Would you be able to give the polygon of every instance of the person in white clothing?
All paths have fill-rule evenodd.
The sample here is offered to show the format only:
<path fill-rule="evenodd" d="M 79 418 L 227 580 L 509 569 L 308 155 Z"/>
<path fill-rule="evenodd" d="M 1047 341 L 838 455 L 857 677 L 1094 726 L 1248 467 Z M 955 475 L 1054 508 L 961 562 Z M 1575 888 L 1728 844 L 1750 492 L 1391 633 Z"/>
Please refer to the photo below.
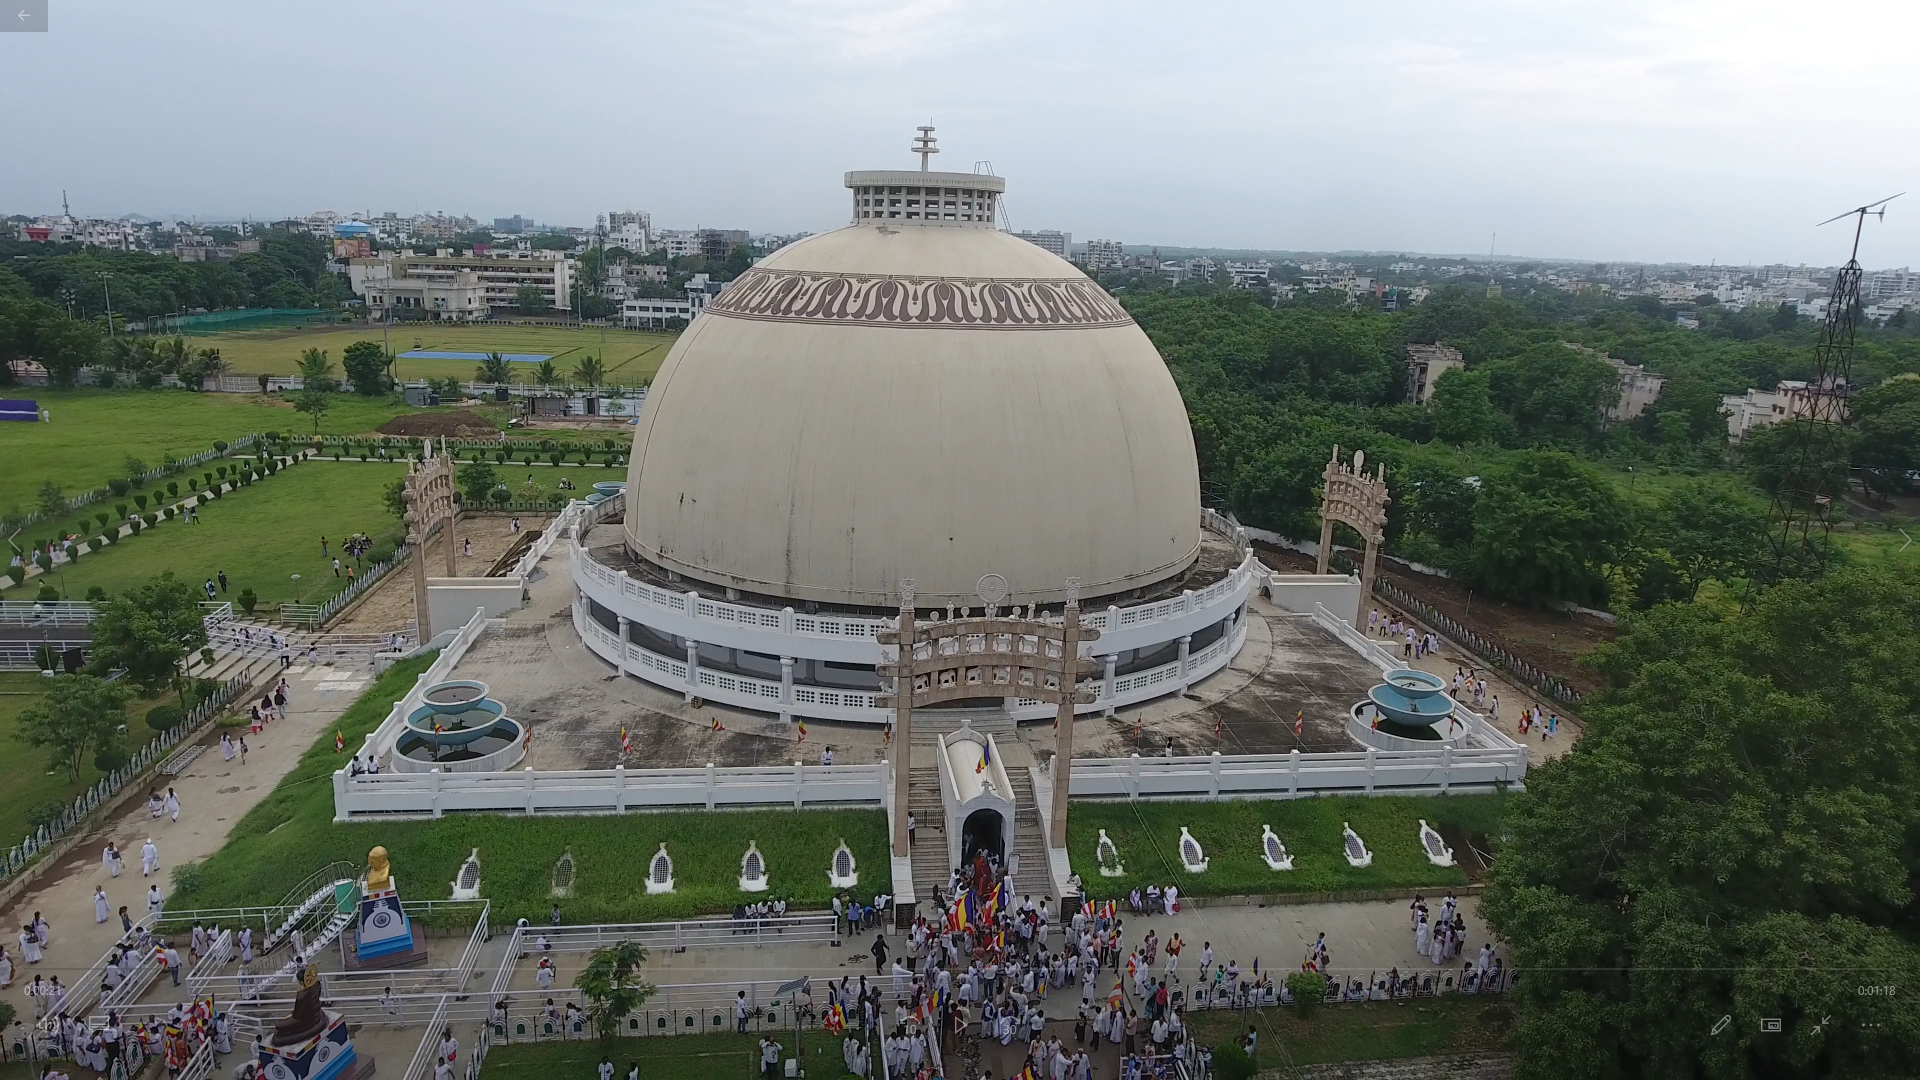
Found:
<path fill-rule="evenodd" d="M 40 945 L 37 937 L 29 927 L 23 927 L 18 936 L 22 954 L 28 964 L 38 964 L 42 958 Z"/>
<path fill-rule="evenodd" d="M 102 854 L 102 865 L 108 872 L 110 877 L 118 877 L 124 865 L 121 855 L 114 843 L 109 840 Z"/>
<path fill-rule="evenodd" d="M 106 923 L 111 916 L 111 907 L 110 902 L 102 886 L 97 886 L 94 897 L 95 917 L 96 923 Z"/>
<path fill-rule="evenodd" d="M 1179 892 L 1176 885 L 1170 883 L 1166 887 L 1163 894 L 1164 913 L 1169 916 L 1176 913 Z"/>
<path fill-rule="evenodd" d="M 174 789 L 170 787 L 164 800 L 164 806 L 172 821 L 177 822 L 179 818 L 181 809 L 178 797 Z"/>
<path fill-rule="evenodd" d="M 143 869 L 143 877 L 156 873 L 161 865 L 157 847 L 152 839 L 148 837 L 141 850 L 141 858 Z"/>
<path fill-rule="evenodd" d="M 147 905 L 151 915 L 158 916 L 163 910 L 164 902 L 161 890 L 158 884 L 153 884 L 150 888 L 147 898 Z"/>

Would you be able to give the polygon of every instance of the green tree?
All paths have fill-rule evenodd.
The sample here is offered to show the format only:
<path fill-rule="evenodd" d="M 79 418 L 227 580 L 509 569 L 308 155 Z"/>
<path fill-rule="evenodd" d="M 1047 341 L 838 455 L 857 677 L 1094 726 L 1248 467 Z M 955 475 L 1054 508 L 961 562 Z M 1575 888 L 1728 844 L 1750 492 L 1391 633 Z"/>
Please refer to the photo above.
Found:
<path fill-rule="evenodd" d="M 343 354 L 343 368 L 356 393 L 366 396 L 381 396 L 389 392 L 391 386 L 388 374 L 389 358 L 380 344 L 370 341 L 357 341 L 347 346 Z"/>
<path fill-rule="evenodd" d="M 576 978 L 575 986 L 587 1000 L 587 1012 L 602 1040 L 611 1043 L 620 1033 L 623 1020 L 653 996 L 657 988 L 637 975 L 649 954 L 640 943 L 628 940 L 595 949 L 589 956 L 588 962 Z"/>
<path fill-rule="evenodd" d="M 21 711 L 17 737 L 31 745 L 49 750 L 52 763 L 63 769 L 69 782 L 77 782 L 83 762 L 97 749 L 115 744 L 119 727 L 126 722 L 125 709 L 131 695 L 125 686 L 85 674 L 60 674 L 51 679 L 45 699 Z"/>
<path fill-rule="evenodd" d="M 1920 633 L 1920 578 L 1887 570 L 1844 569 L 1813 583 L 1787 582 L 1763 592 L 1751 614 L 1729 619 L 1702 605 L 1667 605 L 1627 618 L 1620 640 L 1593 655 L 1610 688 L 1585 702 L 1586 731 L 1571 753 L 1528 769 L 1526 791 L 1508 808 L 1508 830 L 1480 909 L 1524 975 L 1512 996 L 1519 1020 L 1506 1042 L 1519 1056 L 1517 1075 L 1596 1078 L 1906 1077 L 1920 1074 L 1920 952 L 1913 882 L 1920 873 L 1920 741 L 1912 719 L 1920 705 L 1911 645 Z M 1764 1031 L 1760 1018 L 1781 1018 L 1783 1031 Z M 1862 985 L 1877 989 L 1863 1005 Z"/>
<path fill-rule="evenodd" d="M 310 415 L 313 426 L 313 433 L 317 435 L 322 421 L 331 404 L 331 396 L 329 391 L 309 386 L 299 392 L 295 400 L 295 410 Z"/>
<path fill-rule="evenodd" d="M 1554 445 L 1572 448 L 1590 445 L 1599 438 L 1606 409 L 1618 400 L 1618 376 L 1614 368 L 1603 360 L 1552 342 L 1533 346 L 1513 357 L 1492 361 L 1485 366 L 1491 400 L 1511 417 L 1520 435 L 1536 445 Z"/>
<path fill-rule="evenodd" d="M 537 314 L 545 312 L 550 309 L 544 292 L 534 285 L 521 285 L 516 291 L 516 307 L 522 314 Z"/>
<path fill-rule="evenodd" d="M 1516 454 L 1504 467 L 1488 471 L 1477 505 L 1471 576 L 1479 589 L 1526 603 L 1542 604 L 1558 600 L 1592 602 L 1604 599 L 1601 573 L 1626 535 L 1626 508 L 1607 476 L 1565 452 L 1526 451 Z"/>
<path fill-rule="evenodd" d="M 551 386 L 559 384 L 562 380 L 558 369 L 551 359 L 542 360 L 536 367 L 533 381 L 537 384 L 545 386 Z"/>
<path fill-rule="evenodd" d="M 397 518 L 404 521 L 407 509 L 406 484 L 405 478 L 396 478 L 384 487 L 382 493 L 383 505 Z"/>
<path fill-rule="evenodd" d="M 326 351 L 318 348 L 310 348 L 303 350 L 299 364 L 299 371 L 304 389 L 329 392 L 336 390 L 339 384 L 337 379 L 333 376 L 333 367 Z"/>
<path fill-rule="evenodd" d="M 604 383 L 606 371 L 604 362 L 591 354 L 584 354 L 577 363 L 573 375 L 574 380 L 577 384 L 587 387 L 599 387 Z"/>
<path fill-rule="evenodd" d="M 1909 373 L 1891 378 L 1861 393 L 1851 406 L 1858 437 L 1853 446 L 1852 459 L 1868 488 L 1884 494 L 1906 491 L 1913 486 L 1907 475 L 1920 469 L 1920 375 Z"/>
<path fill-rule="evenodd" d="M 1488 381 L 1483 372 L 1456 368 L 1445 372 L 1435 383 L 1429 400 L 1435 438 L 1454 445 L 1497 442 L 1512 426 L 1509 420 L 1495 407 L 1489 394 Z"/>
<path fill-rule="evenodd" d="M 151 694 L 171 687 L 180 693 L 183 708 L 186 702 L 179 681 L 182 674 L 181 661 L 207 644 L 207 635 L 199 606 L 200 595 L 192 585 L 167 571 L 138 587 L 113 598 L 103 605 L 93 624 L 94 666 L 101 671 L 125 668 L 130 681 Z"/>
<path fill-rule="evenodd" d="M 1740 456 L 1755 484 L 1770 496 L 1777 494 L 1802 503 L 1822 497 L 1840 499 L 1848 489 L 1850 460 L 1860 434 L 1844 426 L 1823 421 L 1790 420 L 1749 432 L 1740 447 Z"/>
<path fill-rule="evenodd" d="M 1747 492 L 1727 484 L 1705 479 L 1692 479 L 1663 491 L 1650 517 L 1648 542 L 1666 552 L 1675 570 L 1682 598 L 1694 600 L 1702 583 L 1712 579 L 1726 581 L 1745 574 L 1749 564 L 1764 542 L 1768 507 Z"/>
<path fill-rule="evenodd" d="M 457 471 L 455 479 L 463 495 L 464 504 L 472 509 L 482 506 L 490 499 L 490 494 L 500 481 L 493 467 L 482 462 L 474 461 L 464 465 Z"/>
<path fill-rule="evenodd" d="M 514 379 L 510 361 L 497 352 L 490 352 L 477 368 L 475 381 L 481 383 L 504 384 L 512 383 Z"/>
<path fill-rule="evenodd" d="M 50 478 L 42 482 L 36 493 L 36 504 L 43 516 L 52 517 L 64 513 L 69 507 L 61 486 Z"/>

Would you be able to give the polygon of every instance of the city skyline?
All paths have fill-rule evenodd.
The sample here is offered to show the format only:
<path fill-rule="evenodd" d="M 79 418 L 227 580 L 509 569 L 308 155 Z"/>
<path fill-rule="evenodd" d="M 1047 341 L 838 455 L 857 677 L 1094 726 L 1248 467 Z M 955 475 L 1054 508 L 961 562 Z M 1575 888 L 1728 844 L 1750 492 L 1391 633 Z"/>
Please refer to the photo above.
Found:
<path fill-rule="evenodd" d="M 550 5 L 531 21 L 507 5 L 481 4 L 455 25 L 422 8 L 349 4 L 327 14 L 211 3 L 161 11 L 114 3 L 54 9 L 51 34 L 0 36 L 0 105 L 35 120 L 37 151 L 0 162 L 8 212 L 54 212 L 63 188 L 80 214 L 275 218 L 323 208 L 532 215 L 583 224 L 608 207 L 645 206 L 663 226 L 723 225 L 764 233 L 819 231 L 846 223 L 837 177 L 850 168 L 909 168 L 912 125 L 938 125 L 942 167 L 968 172 L 985 160 L 1009 180 L 1006 213 L 1014 230 L 1050 228 L 1142 246 L 1317 252 L 1417 252 L 1603 262 L 1837 265 L 1850 239 L 1815 221 L 1920 183 L 1920 119 L 1893 107 L 1906 83 L 1899 48 L 1920 17 L 1904 7 L 1860 2 L 1815 23 L 1723 3 L 1560 11 L 1490 2 L 1431 9 L 1390 3 L 1361 19 L 1321 9 L 1224 4 L 1167 23 L 1145 4 L 1047 6 L 837 1 L 642 12 L 602 3 Z M 464 71 L 458 102 L 379 77 L 390 65 L 340 61 L 365 32 L 413 64 Z M 1920 263 L 1920 207 L 1910 195 L 1862 238 L 1865 265 Z M 156 115 L 177 116 L 188 138 L 153 138 L 124 111 L 124 85 L 142 85 Z M 1843 125 L 1845 168 L 1836 168 L 1829 106 L 1838 88 L 1873 119 Z M 636 88 L 627 61 L 598 53 L 619 40 L 643 41 L 650 93 Z M 686 124 L 629 123 L 632 117 L 679 108 Z M 110 64 L 117 79 L 75 79 L 89 64 Z M 182 52 L 220 61 L 181 66 Z"/>

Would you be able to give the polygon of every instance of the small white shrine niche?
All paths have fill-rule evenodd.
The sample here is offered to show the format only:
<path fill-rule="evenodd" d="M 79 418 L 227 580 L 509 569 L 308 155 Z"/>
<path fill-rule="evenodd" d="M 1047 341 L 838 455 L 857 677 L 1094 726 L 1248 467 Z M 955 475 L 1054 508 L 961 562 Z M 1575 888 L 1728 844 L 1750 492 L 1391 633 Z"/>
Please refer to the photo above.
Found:
<path fill-rule="evenodd" d="M 753 893 L 764 892 L 769 887 L 764 858 L 757 848 L 757 841 L 750 840 L 749 847 L 741 859 L 739 886 L 741 891 Z"/>
<path fill-rule="evenodd" d="M 1096 862 L 1102 877 L 1116 877 L 1123 876 L 1125 872 L 1117 851 L 1117 847 L 1107 834 L 1106 830 L 1100 829 L 1096 846 Z"/>
<path fill-rule="evenodd" d="M 550 875 L 550 897 L 556 899 L 566 899 L 573 895 L 576 872 L 575 860 L 568 849 L 553 866 Z"/>
<path fill-rule="evenodd" d="M 858 883 L 857 868 L 853 854 L 842 837 L 831 858 L 828 874 L 831 888 L 854 888 Z"/>
<path fill-rule="evenodd" d="M 480 867 L 477 847 L 472 849 L 469 859 L 464 861 L 451 885 L 451 901 L 471 901 L 479 899 Z"/>
<path fill-rule="evenodd" d="M 1260 839 L 1262 855 L 1270 869 L 1276 871 L 1288 871 L 1292 869 L 1293 858 L 1287 851 L 1277 835 L 1272 832 L 1270 825 L 1263 825 L 1263 833 Z"/>
<path fill-rule="evenodd" d="M 1370 866 L 1373 856 L 1359 836 L 1351 829 L 1349 823 L 1343 822 L 1344 851 L 1347 860 L 1353 868 L 1364 868 Z"/>
<path fill-rule="evenodd" d="M 1189 874 L 1199 874 L 1205 872 L 1209 863 L 1198 841 L 1192 837 L 1187 827 L 1182 826 L 1177 846 L 1183 867 Z"/>
<path fill-rule="evenodd" d="M 646 884 L 646 892 L 651 895 L 655 894 L 670 893 L 674 891 L 672 859 L 667 852 L 667 844 L 661 841 L 658 852 L 651 858 Z"/>
<path fill-rule="evenodd" d="M 1439 867 L 1451 867 L 1456 865 L 1452 849 L 1446 845 L 1438 832 L 1428 825 L 1424 818 L 1419 821 L 1420 827 L 1420 840 L 1422 848 L 1431 863 Z"/>

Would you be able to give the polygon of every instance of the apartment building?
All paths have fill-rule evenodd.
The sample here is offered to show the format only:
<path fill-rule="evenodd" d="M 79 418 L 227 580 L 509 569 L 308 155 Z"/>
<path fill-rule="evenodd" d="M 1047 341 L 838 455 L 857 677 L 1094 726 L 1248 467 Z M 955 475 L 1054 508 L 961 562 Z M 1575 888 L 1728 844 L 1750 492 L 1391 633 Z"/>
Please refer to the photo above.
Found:
<path fill-rule="evenodd" d="M 348 266 L 349 281 L 355 293 L 366 302 L 371 316 L 384 319 L 386 308 L 416 308 L 430 312 L 436 318 L 463 320 L 486 318 L 490 312 L 506 313 L 517 309 L 521 287 L 534 286 L 551 309 L 570 308 L 574 267 L 562 255 L 547 251 L 517 251 L 501 255 L 459 256 L 444 247 L 430 255 L 406 250 L 398 255 L 350 259 Z"/>

